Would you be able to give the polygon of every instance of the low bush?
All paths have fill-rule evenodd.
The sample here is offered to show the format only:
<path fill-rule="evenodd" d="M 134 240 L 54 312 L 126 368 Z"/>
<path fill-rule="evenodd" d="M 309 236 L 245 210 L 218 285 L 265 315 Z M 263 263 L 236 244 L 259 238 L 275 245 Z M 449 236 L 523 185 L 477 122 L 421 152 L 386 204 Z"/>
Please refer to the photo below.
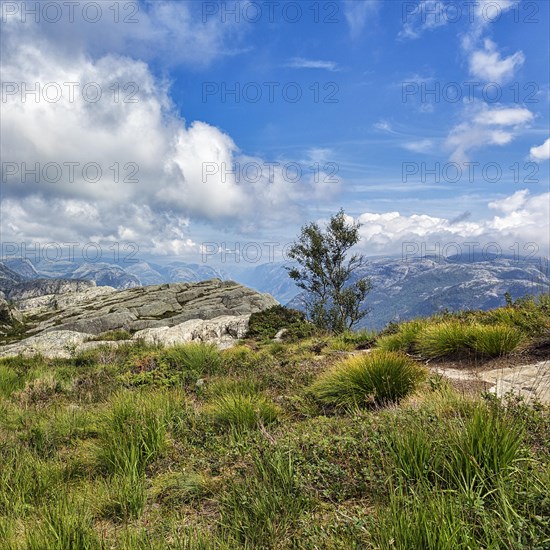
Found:
<path fill-rule="evenodd" d="M 250 318 L 247 338 L 268 339 L 272 339 L 282 329 L 287 329 L 285 336 L 285 340 L 294 339 L 298 339 L 312 335 L 314 331 L 314 327 L 305 321 L 305 315 L 303 312 L 278 305 L 262 311 L 253 313 Z"/>
<path fill-rule="evenodd" d="M 340 363 L 320 377 L 312 386 L 312 393 L 321 403 L 339 407 L 363 407 L 372 403 L 381 404 L 398 401 L 413 391 L 425 375 L 425 371 L 409 358 L 398 353 L 377 350 L 368 354 L 352 357 Z"/>

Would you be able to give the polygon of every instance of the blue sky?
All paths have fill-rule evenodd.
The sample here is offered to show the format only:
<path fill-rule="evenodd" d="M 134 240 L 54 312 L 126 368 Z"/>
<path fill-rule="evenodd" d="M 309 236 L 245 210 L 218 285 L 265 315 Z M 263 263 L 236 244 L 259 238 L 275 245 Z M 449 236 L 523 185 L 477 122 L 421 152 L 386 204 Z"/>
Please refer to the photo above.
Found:
<path fill-rule="evenodd" d="M 53 12 L 22 16 L 32 2 L 2 2 L 2 92 L 2 241 L 20 243 L 70 242 L 137 243 L 144 258 L 201 260 L 201 243 L 289 242 L 306 221 L 325 219 L 342 206 L 350 216 L 363 222 L 361 248 L 371 254 L 400 254 L 404 243 L 497 242 L 504 248 L 536 243 L 540 253 L 548 255 L 549 237 L 549 2 L 490 0 L 471 3 L 441 0 L 407 1 L 360 0 L 332 2 L 150 2 L 120 3 L 119 21 L 105 2 L 99 20 L 92 23 L 84 17 L 87 2 L 80 2 L 72 22 L 63 11 L 59 21 L 49 22 Z M 20 90 L 24 84 L 64 83 L 69 78 L 82 84 L 95 81 L 106 92 L 100 101 L 69 100 L 23 102 Z M 69 180 L 65 170 L 59 181 L 21 181 L 21 164 L 94 162 L 104 167 L 101 181 Z M 114 163 L 138 165 L 138 183 L 111 181 L 108 167 Z M 230 166 L 262 166 L 261 179 L 220 177 L 224 162 Z M 130 82 L 137 84 L 136 103 L 115 103 L 109 89 Z M 271 182 L 264 163 L 295 163 L 303 172 L 297 182 L 275 167 Z M 204 166 L 220 169 L 205 179 Z M 241 93 L 223 97 L 223 86 Z M 288 101 L 298 89 L 303 96 L 297 102 Z M 262 94 L 257 102 L 249 101 L 259 89 Z M 240 14 L 224 13 L 224 5 Z"/>

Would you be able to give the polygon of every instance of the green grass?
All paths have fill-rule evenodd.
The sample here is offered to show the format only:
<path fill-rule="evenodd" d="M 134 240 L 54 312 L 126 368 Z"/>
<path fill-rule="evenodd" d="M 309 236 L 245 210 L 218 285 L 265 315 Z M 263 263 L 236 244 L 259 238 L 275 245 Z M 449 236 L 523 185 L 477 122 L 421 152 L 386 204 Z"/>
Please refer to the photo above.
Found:
<path fill-rule="evenodd" d="M 253 340 L 221 352 L 208 346 L 163 348 L 136 341 L 63 360 L 18 357 L 0 360 L 0 548 L 8 550 L 49 549 L 102 549 L 147 550 L 289 548 L 370 549 L 544 549 L 550 545 L 550 468 L 550 417 L 548 406 L 510 397 L 501 399 L 478 392 L 454 389 L 454 381 L 433 376 L 423 383 L 425 372 L 419 347 L 424 332 L 452 323 L 453 328 L 434 339 L 435 352 L 454 353 L 453 360 L 488 357 L 527 349 L 533 337 L 544 346 L 547 302 L 523 301 L 493 312 L 465 312 L 406 323 L 391 328 L 378 338 L 378 349 L 350 356 L 349 349 L 370 345 L 365 335 L 320 336 L 291 343 Z M 454 328 L 468 327 L 467 348 L 463 348 Z"/>
<path fill-rule="evenodd" d="M 279 407 L 272 403 L 263 395 L 256 393 L 229 392 L 216 396 L 213 400 L 209 408 L 208 412 L 215 423 L 221 426 L 233 428 L 238 431 L 256 428 L 262 424 L 267 425 L 271 424 L 277 421 L 281 414 Z"/>
<path fill-rule="evenodd" d="M 230 483 L 226 493 L 220 498 L 221 512 L 221 529 L 225 539 L 248 548 L 271 547 L 289 536 L 292 528 L 302 513 L 306 510 L 307 502 L 297 482 L 295 469 L 291 455 L 275 451 L 253 456 L 254 466 L 252 472 L 240 479 Z"/>
<path fill-rule="evenodd" d="M 429 358 L 435 358 L 454 355 L 465 354 L 470 348 L 473 331 L 472 326 L 460 321 L 451 320 L 426 326 L 417 336 L 416 348 L 422 356 Z"/>
<path fill-rule="evenodd" d="M 424 377 L 424 370 L 407 357 L 398 353 L 378 350 L 371 353 L 349 358 L 322 375 L 313 385 L 311 389 L 313 394 L 317 400 L 324 404 L 339 407 L 363 407 L 372 403 L 381 404 L 398 401 L 412 392 Z"/>
<path fill-rule="evenodd" d="M 400 324 L 396 333 L 390 334 L 386 334 L 379 337 L 376 342 L 376 346 L 381 349 L 388 351 L 400 351 L 409 353 L 415 351 L 415 347 L 419 333 L 426 327 L 428 321 L 422 320 L 414 320 Z"/>
<path fill-rule="evenodd" d="M 503 324 L 496 325 L 480 325 L 476 326 L 472 334 L 471 348 L 478 353 L 491 357 L 497 357 L 510 354 L 520 347 L 521 344 L 525 341 L 525 337 L 519 329 Z"/>

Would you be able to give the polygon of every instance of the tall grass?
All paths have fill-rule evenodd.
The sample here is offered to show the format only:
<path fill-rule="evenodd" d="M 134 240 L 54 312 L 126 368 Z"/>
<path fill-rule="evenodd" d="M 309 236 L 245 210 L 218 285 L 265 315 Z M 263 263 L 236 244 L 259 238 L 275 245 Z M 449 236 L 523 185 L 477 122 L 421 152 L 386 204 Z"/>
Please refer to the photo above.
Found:
<path fill-rule="evenodd" d="M 103 546 L 93 527 L 93 518 L 90 511 L 80 503 L 71 498 L 66 494 L 62 493 L 59 497 L 52 500 L 41 511 L 41 519 L 27 532 L 26 545 L 27 550 L 43 550 L 47 549 L 56 550 L 98 550 Z"/>
<path fill-rule="evenodd" d="M 166 431 L 171 404 L 166 394 L 162 393 L 150 395 L 131 393 L 121 393 L 114 397 L 111 409 L 104 419 L 103 428 L 100 434 L 98 458 L 100 464 L 108 473 L 118 473 L 131 472 L 135 469 L 143 472 L 147 464 L 156 458 L 164 446 Z"/>
<path fill-rule="evenodd" d="M 525 341 L 525 337 L 519 329 L 502 324 L 495 325 L 477 325 L 471 334 L 471 348 L 477 352 L 490 357 L 497 357 L 509 354 L 515 350 Z"/>
<path fill-rule="evenodd" d="M 14 369 L 4 364 L 0 364 L 0 396 L 6 397 L 10 397 L 12 393 L 19 390 L 23 387 L 24 383 L 24 378 Z"/>
<path fill-rule="evenodd" d="M 281 414 L 281 409 L 271 402 L 264 395 L 257 393 L 243 393 L 233 391 L 216 396 L 207 411 L 210 416 L 216 424 L 232 428 L 239 431 L 252 429 L 258 427 L 260 423 L 269 424 L 276 422 L 279 418 Z"/>
<path fill-rule="evenodd" d="M 459 428 L 453 432 L 448 449 L 448 455 L 445 466 L 445 475 L 451 485 L 462 491 L 466 495 L 479 494 L 478 489 L 484 494 L 489 494 L 497 486 L 499 481 L 504 481 L 508 479 L 521 455 L 523 432 L 522 425 L 497 407 L 477 406 L 469 417 L 463 420 Z"/>
<path fill-rule="evenodd" d="M 220 352 L 214 344 L 198 343 L 191 343 L 174 346 L 161 351 L 160 356 L 161 360 L 167 363 L 170 368 L 191 373 L 198 376 L 215 374 L 219 372 L 222 362 L 222 357 Z"/>
<path fill-rule="evenodd" d="M 31 451 L 20 445 L 10 444 L 4 448 L 0 448 L 0 515 L 12 515 L 16 517 L 23 517 L 29 513 L 33 507 L 44 501 L 55 489 L 61 481 L 61 468 L 57 462 L 49 462 L 35 456 Z"/>
<path fill-rule="evenodd" d="M 419 333 L 426 327 L 428 322 L 425 320 L 413 320 L 400 324 L 396 333 L 381 336 L 376 342 L 376 347 L 386 351 L 391 351 L 414 352 Z"/>
<path fill-rule="evenodd" d="M 472 327 L 464 322 L 454 320 L 428 325 L 424 328 L 417 337 L 417 350 L 424 356 L 430 358 L 434 358 L 463 353 L 468 351 L 472 338 Z"/>
<path fill-rule="evenodd" d="M 222 532 L 224 540 L 233 541 L 247 548 L 273 548 L 276 542 L 285 540 L 298 519 L 307 507 L 307 501 L 296 480 L 295 468 L 291 456 L 279 450 L 258 454 L 254 458 L 254 469 L 250 474 L 239 480 L 232 480 L 227 489 L 220 499 Z"/>
<path fill-rule="evenodd" d="M 359 407 L 374 403 L 380 404 L 398 401 L 413 391 L 425 375 L 425 371 L 406 356 L 397 353 L 380 350 L 371 353 L 350 358 L 338 364 L 319 378 L 311 388 L 313 395 L 323 404 L 339 407 Z"/>

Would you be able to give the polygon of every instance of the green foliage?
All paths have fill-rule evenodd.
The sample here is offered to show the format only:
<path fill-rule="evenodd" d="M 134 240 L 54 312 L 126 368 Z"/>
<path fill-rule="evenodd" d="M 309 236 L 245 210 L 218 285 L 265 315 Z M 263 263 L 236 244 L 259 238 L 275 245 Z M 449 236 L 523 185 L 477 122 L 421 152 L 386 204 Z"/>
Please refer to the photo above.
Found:
<path fill-rule="evenodd" d="M 365 349 L 371 347 L 375 340 L 375 333 L 367 330 L 362 330 L 356 332 L 346 331 L 331 338 L 329 342 L 329 349 L 337 351 L 351 351 L 357 349 Z"/>
<path fill-rule="evenodd" d="M 168 397 L 162 393 L 155 395 L 122 393 L 113 398 L 111 409 L 105 417 L 103 428 L 100 434 L 100 444 L 98 452 L 98 461 L 103 470 L 113 474 L 143 473 L 147 464 L 156 458 L 164 447 L 166 432 L 166 427 L 169 420 L 171 404 Z"/>
<path fill-rule="evenodd" d="M 369 334 L 345 333 L 292 344 L 255 341 L 222 352 L 199 350 L 197 354 L 167 350 L 141 342 L 125 343 L 85 357 L 52 360 L 42 357 L 0 359 L 0 548 L 8 550 L 59 548 L 151 550 L 262 548 L 322 548 L 339 549 L 388 548 L 467 549 L 472 548 L 533 550 L 546 548 L 550 539 L 549 458 L 550 417 L 547 405 L 528 403 L 517 396 L 499 397 L 454 391 L 452 381 L 434 376 L 429 384 L 419 384 L 425 370 L 407 356 L 378 349 L 342 360 L 331 349 L 345 350 L 369 344 Z M 407 352 L 416 353 L 425 327 L 457 322 L 471 329 L 468 354 L 486 354 L 479 345 L 489 329 L 492 349 L 502 350 L 500 332 L 533 336 L 517 322 L 533 317 L 537 337 L 543 341 L 544 302 L 515 303 L 496 312 L 468 312 L 440 315 L 417 326 L 412 322 L 393 327 Z M 137 388 L 127 381 L 142 375 L 146 388 Z M 390 407 L 362 407 L 392 401 Z M 412 399 L 400 398 L 417 388 Z"/>
<path fill-rule="evenodd" d="M 312 387 L 312 392 L 316 399 L 324 404 L 340 407 L 363 407 L 370 404 L 376 403 L 380 404 L 398 401 L 413 391 L 424 377 L 424 370 L 407 357 L 398 353 L 379 350 L 368 354 L 352 357 L 338 364 L 319 378 Z"/>
<path fill-rule="evenodd" d="M 193 342 L 164 348 L 154 349 L 147 348 L 141 353 L 130 357 L 126 363 L 128 370 L 120 376 L 123 381 L 133 386 L 145 386 L 152 385 L 160 387 L 170 387 L 182 384 L 193 384 L 200 378 L 218 373 L 222 365 L 222 357 L 220 352 L 214 344 L 198 343 Z"/>
<path fill-rule="evenodd" d="M 214 344 L 198 343 L 190 343 L 171 347 L 165 349 L 160 352 L 160 360 L 165 362 L 170 368 L 179 371 L 189 373 L 196 377 L 215 374 L 219 372 L 222 362 L 220 351 Z"/>
<path fill-rule="evenodd" d="M 0 364 L 0 395 L 5 397 L 9 397 L 12 393 L 21 389 L 24 382 L 22 377 L 18 374 L 16 370 L 4 364 Z"/>
<path fill-rule="evenodd" d="M 272 339 L 282 329 L 293 331 L 294 329 L 303 330 L 302 326 L 305 320 L 305 314 L 297 310 L 284 307 L 280 305 L 276 305 L 262 311 L 250 314 L 249 327 L 247 334 L 247 338 Z"/>
<path fill-rule="evenodd" d="M 122 341 L 129 340 L 133 337 L 131 333 L 123 329 L 116 330 L 105 332 L 91 339 L 91 341 Z"/>
<path fill-rule="evenodd" d="M 369 311 L 362 304 L 372 287 L 370 278 L 353 278 L 358 269 L 365 265 L 364 256 L 356 254 L 347 259 L 348 251 L 359 242 L 359 223 L 348 223 L 343 209 L 330 219 L 325 230 L 321 229 L 317 223 L 310 223 L 302 228 L 298 241 L 293 244 L 287 255 L 299 265 L 287 268 L 290 278 L 294 280 L 297 286 L 305 292 L 305 305 L 308 316 L 319 329 L 339 333 L 356 325 Z"/>

